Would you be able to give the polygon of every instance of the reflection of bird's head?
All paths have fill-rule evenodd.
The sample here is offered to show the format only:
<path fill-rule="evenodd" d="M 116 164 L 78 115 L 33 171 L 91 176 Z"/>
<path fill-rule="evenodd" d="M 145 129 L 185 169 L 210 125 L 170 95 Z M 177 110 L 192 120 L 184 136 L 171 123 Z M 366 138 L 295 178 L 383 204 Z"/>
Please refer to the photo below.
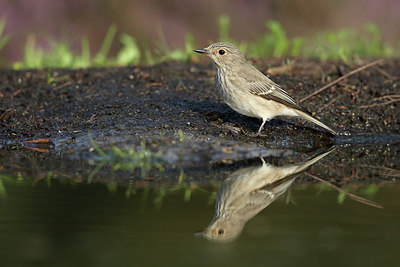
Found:
<path fill-rule="evenodd" d="M 203 232 L 197 234 L 210 240 L 215 241 L 227 242 L 232 241 L 238 237 L 242 231 L 244 226 L 245 222 L 240 221 L 236 221 L 221 219 L 217 219 L 211 223 Z"/>
<path fill-rule="evenodd" d="M 295 164 L 291 164 L 277 167 L 267 163 L 262 159 L 262 166 L 250 167 L 239 169 L 228 176 L 221 185 L 216 197 L 216 206 L 214 218 L 205 230 L 197 235 L 201 236 L 213 241 L 223 241 L 227 242 L 232 241 L 238 237 L 242 231 L 246 222 L 252 218 L 262 210 L 274 201 L 287 190 L 294 181 L 297 174 L 335 150 L 332 148 L 306 161 Z"/>

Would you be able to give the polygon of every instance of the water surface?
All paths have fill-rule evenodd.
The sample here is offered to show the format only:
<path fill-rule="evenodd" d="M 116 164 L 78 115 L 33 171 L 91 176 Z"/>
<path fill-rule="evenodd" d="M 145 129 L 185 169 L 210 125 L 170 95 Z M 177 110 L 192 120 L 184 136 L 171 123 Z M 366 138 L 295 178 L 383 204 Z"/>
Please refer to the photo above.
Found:
<path fill-rule="evenodd" d="M 220 199 L 218 190 L 224 185 L 230 190 L 242 190 L 243 184 L 239 189 L 227 184 L 228 179 L 249 173 L 248 168 L 259 170 L 263 165 L 259 158 L 249 163 L 203 166 L 171 167 L 157 176 L 149 175 L 143 178 L 136 174 L 125 180 L 118 180 L 113 173 L 114 180 L 94 179 L 90 184 L 78 170 L 64 171 L 64 175 L 49 175 L 46 159 L 36 156 L 35 167 L 26 172 L 21 167 L 28 163 L 26 158 L 14 164 L 20 168 L 13 173 L 7 172 L 11 164 L 4 159 L 1 177 L 0 228 L 0 253 L 2 266 L 55 266 L 166 265 L 185 266 L 222 265 L 241 266 L 245 265 L 266 266 L 359 266 L 393 266 L 397 265 L 400 246 L 400 186 L 396 169 L 398 162 L 394 160 L 378 162 L 365 166 L 366 158 L 354 150 L 340 148 L 312 163 L 310 167 L 296 176 L 288 171 L 278 184 L 281 191 L 275 191 L 274 199 L 245 222 L 242 231 L 234 239 L 227 242 L 219 242 L 194 235 L 209 226 L 215 215 L 214 203 Z M 334 189 L 330 185 L 313 180 L 307 173 L 313 174 L 327 181 L 334 182 L 335 173 L 331 173 L 331 165 L 336 166 L 337 177 L 343 177 L 336 185 L 361 197 L 380 204 L 385 208 L 380 209 L 352 199 Z M 288 170 L 288 166 L 299 166 L 323 152 L 295 159 L 279 158 L 266 158 L 265 162 L 271 169 Z M 275 187 L 270 184 L 260 190 L 272 191 Z M 357 178 L 354 173 L 364 174 L 368 179 Z M 63 166 L 70 166 L 67 162 L 58 162 L 58 167 Z M 389 174 L 376 166 L 393 170 Z M 355 159 L 343 161 L 339 160 L 340 156 Z M 391 145 L 389 149 L 397 151 L 397 146 Z M 351 176 L 349 184 L 342 180 Z M 380 147 L 374 151 L 387 151 Z M 285 184 L 289 179 L 295 179 L 289 184 Z"/>

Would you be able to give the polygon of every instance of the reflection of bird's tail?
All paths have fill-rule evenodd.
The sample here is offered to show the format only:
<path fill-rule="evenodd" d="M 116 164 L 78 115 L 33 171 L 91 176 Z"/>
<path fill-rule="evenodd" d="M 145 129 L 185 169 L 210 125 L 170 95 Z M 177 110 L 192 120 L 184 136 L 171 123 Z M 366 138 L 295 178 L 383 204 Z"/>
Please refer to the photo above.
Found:
<path fill-rule="evenodd" d="M 327 149 L 327 150 L 320 154 L 318 154 L 307 161 L 303 163 L 298 166 L 298 169 L 296 169 L 296 173 L 300 172 L 306 169 L 310 166 L 312 165 L 324 157 L 329 154 L 337 148 L 336 146 L 333 146 Z"/>
<path fill-rule="evenodd" d="M 298 110 L 296 110 L 297 115 L 302 118 L 307 120 L 318 125 L 323 128 L 327 130 L 334 135 L 337 135 L 337 132 L 333 130 L 329 127 L 323 123 L 305 112 Z"/>

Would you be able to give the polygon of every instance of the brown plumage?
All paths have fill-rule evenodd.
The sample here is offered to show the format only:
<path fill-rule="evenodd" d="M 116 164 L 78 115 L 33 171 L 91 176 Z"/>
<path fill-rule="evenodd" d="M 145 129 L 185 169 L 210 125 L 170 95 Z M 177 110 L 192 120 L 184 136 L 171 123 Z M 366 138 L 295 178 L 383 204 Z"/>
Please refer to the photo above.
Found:
<path fill-rule="evenodd" d="M 306 161 L 300 163 L 281 166 L 274 166 L 267 163 L 262 159 L 262 165 L 258 166 L 243 168 L 232 173 L 225 179 L 217 193 L 215 207 L 215 215 L 208 227 L 202 232 L 196 234 L 214 241 L 231 241 L 238 237 L 247 222 L 274 201 L 289 188 L 296 178 L 299 173 L 303 171 L 335 150 L 335 146 L 330 148 L 318 154 Z"/>
<path fill-rule="evenodd" d="M 262 123 L 257 133 L 259 135 L 266 121 L 271 119 L 276 116 L 290 116 L 302 118 L 314 123 L 336 135 L 337 133 L 329 127 L 312 116 L 310 112 L 299 106 L 293 98 L 277 84 L 271 80 L 249 63 L 239 49 L 232 44 L 223 42 L 212 44 L 206 48 L 194 50 L 195 52 L 207 54 L 211 59 L 216 69 L 216 84 L 224 101 L 233 109 L 239 113 L 247 116 L 261 118 Z"/>

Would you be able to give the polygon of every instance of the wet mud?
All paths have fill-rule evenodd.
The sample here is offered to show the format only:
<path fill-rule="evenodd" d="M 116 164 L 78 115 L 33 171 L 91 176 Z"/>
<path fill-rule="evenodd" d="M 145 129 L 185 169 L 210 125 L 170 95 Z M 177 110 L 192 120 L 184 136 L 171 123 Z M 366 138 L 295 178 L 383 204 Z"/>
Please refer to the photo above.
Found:
<path fill-rule="evenodd" d="M 40 70 L 22 71 L 0 70 L 0 142 L 3 146 L 40 138 L 50 138 L 56 149 L 68 151 L 88 148 L 87 135 L 89 131 L 100 145 L 113 143 L 128 144 L 143 140 L 160 140 L 160 135 L 169 140 L 178 140 L 183 133 L 185 138 L 203 143 L 228 145 L 250 143 L 280 147 L 315 147 L 330 141 L 330 136 L 325 135 L 323 130 L 316 126 L 297 119 L 277 118 L 266 124 L 265 136 L 259 138 L 250 136 L 259 128 L 260 120 L 240 115 L 221 102 L 215 89 L 215 79 L 213 66 L 207 63 L 189 64 L 172 62 L 148 67 L 110 68 L 74 70 Z M 341 133 L 356 135 L 360 134 L 387 135 L 400 133 L 399 97 L 400 87 L 400 60 L 385 60 L 384 62 L 355 74 L 301 103 L 301 105 L 312 112 L 315 116 Z M 288 66 L 282 64 L 282 60 L 277 59 L 269 61 L 255 61 L 255 65 L 266 73 L 272 72 L 276 69 L 283 73 L 270 75 L 273 80 L 280 84 L 298 101 L 328 83 L 363 64 L 347 64 L 340 62 L 323 62 L 299 59 Z"/>
<path fill-rule="evenodd" d="M 339 163 L 350 172 L 352 159 L 361 158 L 357 163 L 376 167 L 378 172 L 384 168 L 399 169 L 400 144 L 400 60 L 388 59 L 379 64 L 359 72 L 341 81 L 300 103 L 316 117 L 340 133 L 338 137 L 333 137 L 317 126 L 297 119 L 277 118 L 267 122 L 263 136 L 253 137 L 262 121 L 244 116 L 232 110 L 219 99 L 215 87 L 215 72 L 212 65 L 205 60 L 198 63 L 184 63 L 170 62 L 148 67 L 142 66 L 122 68 L 98 68 L 75 70 L 30 70 L 24 71 L 0 70 L 0 144 L 2 148 L 2 166 L 12 166 L 12 162 L 23 162 L 11 171 L 22 167 L 22 173 L 39 171 L 33 165 L 57 166 L 56 173 L 60 164 L 66 164 L 63 175 L 77 175 L 76 170 L 85 169 L 84 173 L 75 177 L 87 177 L 95 167 L 84 161 L 93 157 L 89 134 L 101 148 L 106 149 L 114 144 L 120 146 L 138 146 L 145 140 L 148 149 L 162 152 L 162 161 L 170 167 L 179 162 L 182 166 L 199 166 L 196 171 L 191 167 L 185 172 L 192 171 L 192 179 L 207 179 L 201 170 L 210 170 L 215 179 L 223 179 L 222 171 L 233 163 L 266 157 L 284 158 L 291 155 L 300 158 L 321 148 L 336 145 L 342 147 L 330 155 L 336 159 L 320 169 L 324 174 L 337 168 Z M 349 64 L 342 62 L 319 61 L 299 58 L 287 66 L 282 58 L 265 61 L 252 61 L 256 66 L 284 88 L 298 101 L 309 95 L 326 84 L 369 62 L 365 61 Z M 366 174 L 351 174 L 353 180 L 376 177 L 371 170 Z M 128 179 L 134 174 L 118 175 L 122 181 Z M 46 142 L 28 143 L 42 138 Z M 61 159 L 69 158 L 59 164 L 54 163 Z M 337 181 L 344 183 L 343 177 L 337 177 Z M 103 180 L 100 171 L 96 179 Z M 24 168 L 24 157 L 29 164 Z M 177 172 L 177 168 L 171 168 L 171 172 Z M 381 179 L 393 179 L 390 175 Z M 333 181 L 335 175 L 328 175 Z"/>

